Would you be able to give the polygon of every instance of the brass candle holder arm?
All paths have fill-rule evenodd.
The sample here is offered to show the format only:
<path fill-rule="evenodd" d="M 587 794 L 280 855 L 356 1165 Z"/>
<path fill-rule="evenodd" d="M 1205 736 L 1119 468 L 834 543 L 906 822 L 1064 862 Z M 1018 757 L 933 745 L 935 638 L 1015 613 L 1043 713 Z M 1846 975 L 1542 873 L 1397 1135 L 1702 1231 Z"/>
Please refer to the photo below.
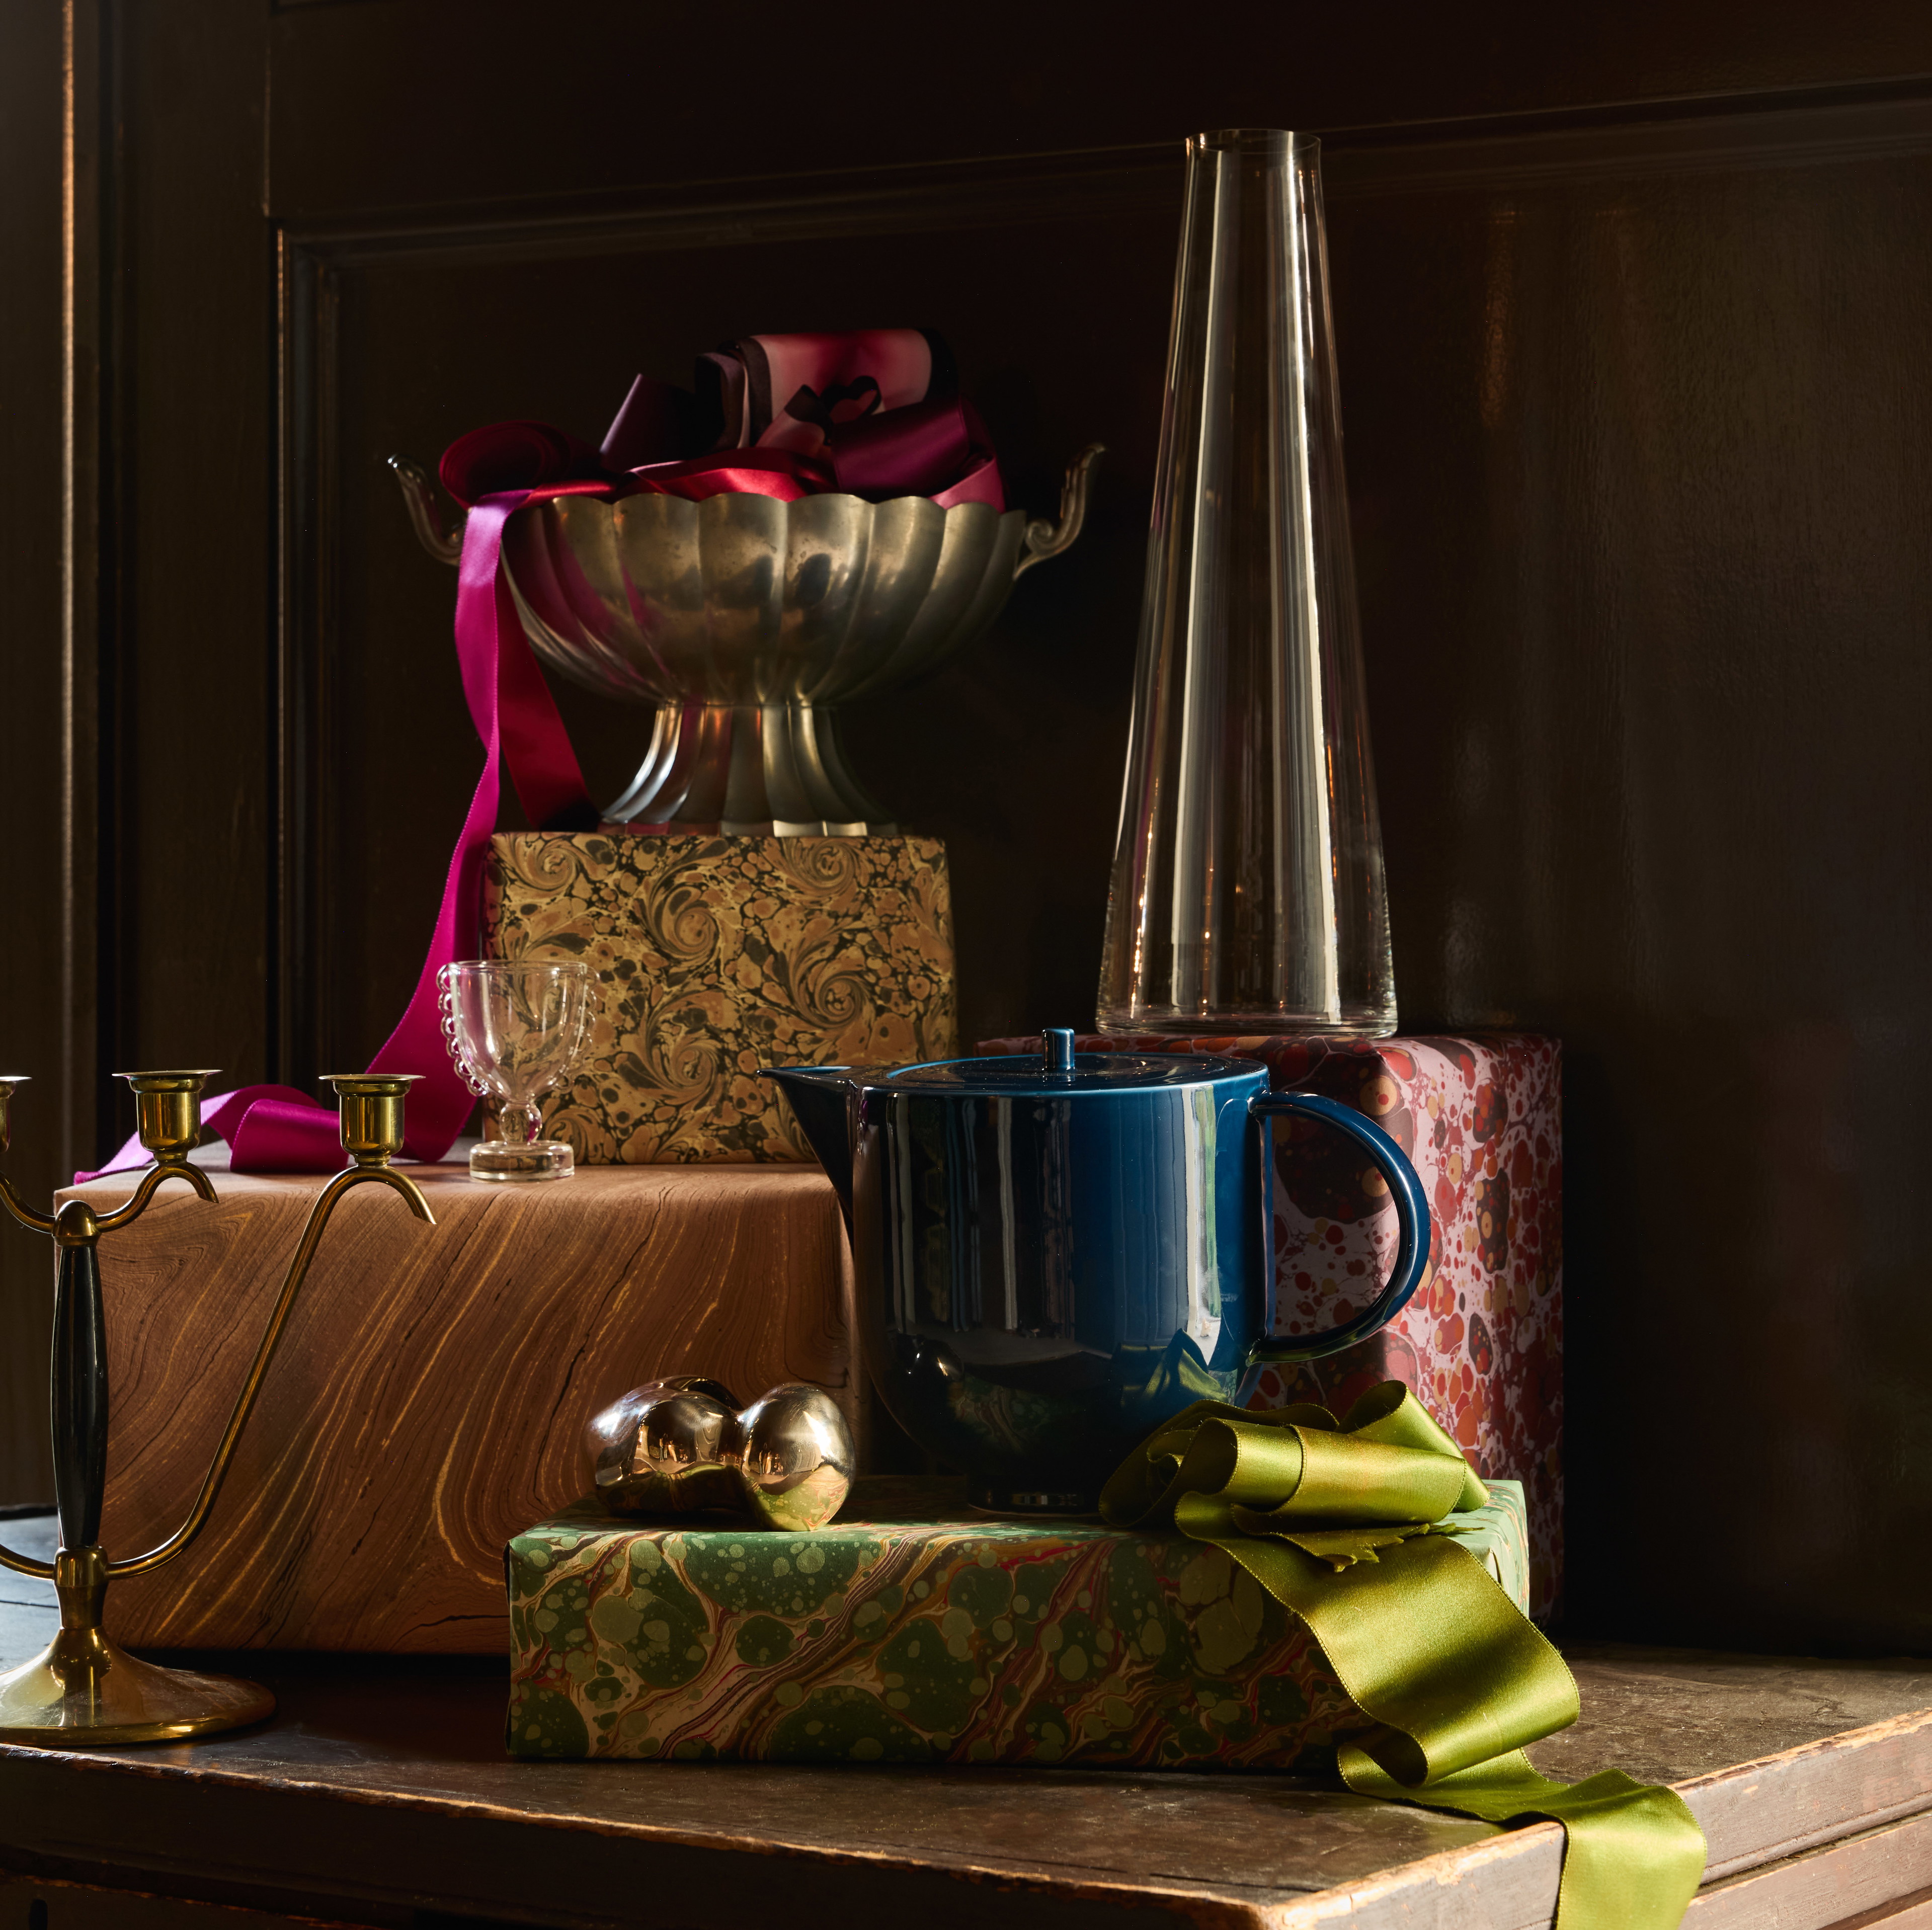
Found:
<path fill-rule="evenodd" d="M 170 1147 L 143 1175 L 127 1202 L 102 1216 L 83 1200 L 69 1200 L 54 1215 L 42 1215 L 21 1204 L 0 1175 L 0 1198 L 22 1224 L 53 1235 L 60 1258 L 56 1278 L 54 1388 L 56 1489 L 70 1522 L 83 1523 L 84 1546 L 98 1532 L 98 1494 L 104 1486 L 107 1405 L 104 1331 L 100 1310 L 98 1245 L 99 1238 L 137 1219 L 166 1179 L 182 1178 L 208 1203 L 218 1203 L 216 1190 L 206 1171 L 186 1163 L 185 1153 Z M 350 1183 L 378 1178 L 404 1190 L 418 1217 L 434 1220 L 414 1182 L 385 1169 L 352 1167 L 334 1179 L 319 1198 L 246 1384 L 188 1523 L 165 1544 L 134 1562 L 104 1563 L 106 1577 L 158 1565 L 188 1544 L 205 1520 L 334 1202 Z M 55 1580 L 57 1567 L 0 1546 L 0 1566 L 40 1580 Z"/>
<path fill-rule="evenodd" d="M 70 1199 L 50 1217 L 26 1206 L 8 1187 L 4 1202 L 22 1225 L 52 1235 L 57 1254 L 51 1378 L 52 1460 L 63 1547 L 78 1550 L 97 1541 L 106 1466 L 109 1400 L 106 1336 L 98 1250 L 100 1238 L 138 1219 L 166 1180 L 181 1178 L 206 1202 L 217 1202 L 216 1191 L 207 1173 L 188 1162 L 200 1137 L 200 1094 L 208 1071 L 128 1075 L 136 1097 L 140 1136 L 156 1162 L 139 1180 L 129 1199 L 110 1213 L 98 1215 L 86 1200 Z M 16 1571 L 60 1582 L 60 1565 L 38 1562 L 10 1550 L 0 1550 L 0 1561 Z M 8 1105 L 22 1078 L 0 1078 L 0 1151 L 9 1145 Z"/>
<path fill-rule="evenodd" d="M 215 1187 L 206 1171 L 190 1163 L 188 1155 L 200 1142 L 199 1088 L 211 1073 L 192 1073 L 124 1075 L 135 1087 L 142 1145 L 154 1155 L 154 1163 L 142 1176 L 129 1200 L 109 1214 L 97 1216 L 81 1202 L 68 1202 L 86 1214 L 93 1230 L 86 1234 L 76 1231 L 61 1244 L 71 1244 L 124 1226 L 140 1217 L 160 1186 L 171 1178 L 188 1182 L 206 1202 L 218 1203 Z M 60 1225 L 66 1208 L 52 1214 L 41 1213 L 22 1200 L 4 1174 L 0 1172 L 0 1203 L 25 1228 L 61 1239 Z M 29 1082 L 25 1076 L 0 1076 L 0 1156 L 10 1149 L 10 1103 L 19 1086 Z"/>
<path fill-rule="evenodd" d="M 55 1575 L 54 1565 L 22 1555 L 0 1545 L 0 1567 L 37 1580 L 52 1580 Z"/>
<path fill-rule="evenodd" d="M 369 1181 L 382 1182 L 402 1194 L 417 1219 L 433 1226 L 435 1218 L 424 1195 L 412 1179 L 386 1166 L 358 1165 L 336 1175 L 317 1197 L 286 1272 L 256 1352 L 192 1508 L 181 1526 L 164 1542 L 138 1557 L 106 1560 L 104 1572 L 110 1580 L 157 1568 L 185 1550 L 199 1534 L 211 1511 L 334 1205 L 352 1187 Z"/>
<path fill-rule="evenodd" d="M 4 1175 L 0 1173 L 0 1201 L 19 1223 L 31 1230 L 51 1235 L 55 1229 L 55 1217 L 28 1206 L 20 1199 Z M 29 1082 L 26 1075 L 0 1075 L 0 1156 L 10 1149 L 10 1102 L 20 1085 Z"/>
<path fill-rule="evenodd" d="M 0 1202 L 20 1225 L 33 1231 L 50 1235 L 55 1230 L 56 1221 L 53 1215 L 42 1214 L 21 1201 L 4 1173 L 0 1175 Z M 20 1082 L 6 1082 L 10 1094 L 13 1085 Z"/>
<path fill-rule="evenodd" d="M 0 1200 L 24 1226 L 52 1235 L 58 1250 L 53 1375 L 56 1493 L 70 1505 L 71 1520 L 86 1517 L 86 1493 L 104 1464 L 107 1405 L 105 1350 L 97 1247 L 100 1237 L 138 1218 L 162 1183 L 171 1178 L 184 1180 L 206 1202 L 217 1203 L 216 1190 L 205 1171 L 172 1159 L 148 1170 L 128 1201 L 106 1216 L 97 1216 L 85 1201 L 69 1201 L 54 1215 L 44 1215 L 24 1206 L 0 1175 Z M 39 1579 L 53 1579 L 56 1567 L 0 1546 L 0 1566 Z"/>
<path fill-rule="evenodd" d="M 104 1336 L 100 1324 L 98 1262 L 94 1249 L 100 1232 L 137 1217 L 165 1178 L 184 1177 L 206 1199 L 214 1199 L 207 1175 L 185 1165 L 186 1153 L 199 1137 L 199 1117 L 184 1140 L 177 1117 L 158 1112 L 152 1103 L 141 1118 L 144 1133 L 152 1129 L 160 1148 L 157 1162 L 124 1207 L 103 1220 L 84 1202 L 70 1202 L 56 1214 L 44 1214 L 24 1203 L 4 1174 L 0 1174 L 0 1203 L 22 1227 L 53 1237 L 57 1247 L 54 1380 L 56 1483 L 63 1494 L 78 1498 L 88 1462 L 104 1460 L 106 1397 Z M 0 1566 L 40 1580 L 55 1578 L 56 1566 L 0 1546 Z M 0 1154 L 10 1147 L 10 1100 L 26 1076 L 0 1075 Z"/>
<path fill-rule="evenodd" d="M 170 1178 L 185 1181 L 206 1203 L 219 1203 L 217 1191 L 206 1171 L 188 1163 L 184 1160 L 159 1162 L 143 1175 L 132 1196 L 120 1207 L 95 1218 L 97 1236 L 121 1228 L 134 1221 L 146 1208 L 159 1187 Z M 58 1238 L 58 1214 L 55 1231 Z"/>
<path fill-rule="evenodd" d="M 107 1454 L 108 1368 L 98 1247 L 102 1235 L 137 1217 L 166 1178 L 184 1178 L 206 1201 L 216 1199 L 212 1181 L 187 1159 L 200 1136 L 200 1100 L 206 1071 L 126 1073 L 137 1101 L 141 1141 L 156 1160 L 124 1205 L 100 1215 L 86 1199 L 68 1199 L 52 1217 L 34 1215 L 8 1191 L 5 1202 L 23 1223 L 52 1233 L 57 1256 L 50 1403 L 59 1549 L 51 1565 L 0 1548 L 0 1565 L 55 1584 L 61 1608 L 61 1628 L 41 1654 L 0 1675 L 0 1743 L 111 1745 L 183 1739 L 256 1721 L 272 1711 L 274 1698 L 265 1688 L 236 1678 L 159 1667 L 121 1650 L 102 1627 L 104 1596 L 112 1577 L 156 1568 L 186 1548 L 208 1519 L 331 1214 L 350 1187 L 374 1180 L 401 1193 L 419 1220 L 435 1223 L 427 1200 L 413 1181 L 387 1166 L 403 1142 L 404 1103 L 414 1075 L 375 1073 L 331 1076 L 340 1098 L 340 1139 L 352 1164 L 330 1179 L 314 1204 L 244 1385 L 190 1514 L 178 1532 L 143 1556 L 110 1562 L 99 1541 Z M 5 1148 L 6 1103 L 18 1081 L 0 1078 L 0 1151 Z"/>
<path fill-rule="evenodd" d="M 98 1217 L 84 1200 L 69 1200 L 52 1217 L 24 1208 L 7 1188 L 4 1202 L 24 1226 L 52 1234 L 57 1249 L 52 1389 L 56 1491 L 65 1521 L 86 1523 L 88 1540 L 98 1529 L 98 1492 L 104 1485 L 108 1406 L 104 1321 L 101 1303 L 97 1243 L 104 1233 L 131 1223 L 145 1209 L 160 1184 L 170 1178 L 185 1180 L 206 1202 L 217 1202 L 216 1190 L 206 1172 L 172 1157 L 147 1172 L 129 1200 L 110 1214 Z M 54 1579 L 56 1568 L 0 1546 L 0 1565 L 39 1579 Z"/>

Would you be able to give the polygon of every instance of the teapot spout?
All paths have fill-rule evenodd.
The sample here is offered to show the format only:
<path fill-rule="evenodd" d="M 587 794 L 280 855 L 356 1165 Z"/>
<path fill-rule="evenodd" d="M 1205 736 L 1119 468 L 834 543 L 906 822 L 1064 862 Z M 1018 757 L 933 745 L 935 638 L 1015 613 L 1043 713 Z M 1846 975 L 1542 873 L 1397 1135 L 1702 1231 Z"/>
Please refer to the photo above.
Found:
<path fill-rule="evenodd" d="M 853 1127 L 850 1100 L 859 1086 L 843 1067 L 760 1067 L 760 1076 L 777 1083 L 806 1139 L 838 1193 L 850 1237 L 853 1206 Z"/>

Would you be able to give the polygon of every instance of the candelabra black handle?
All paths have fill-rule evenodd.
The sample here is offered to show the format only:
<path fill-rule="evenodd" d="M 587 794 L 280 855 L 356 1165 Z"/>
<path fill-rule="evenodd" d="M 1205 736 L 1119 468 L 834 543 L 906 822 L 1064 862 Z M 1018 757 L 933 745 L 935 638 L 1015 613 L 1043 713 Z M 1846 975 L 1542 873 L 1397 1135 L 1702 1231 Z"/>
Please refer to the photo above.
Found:
<path fill-rule="evenodd" d="M 57 1253 L 50 1394 L 56 1506 L 61 1549 L 71 1554 L 98 1547 L 105 1482 L 109 1406 L 108 1368 L 98 1241 L 102 1235 L 138 1218 L 159 1187 L 170 1178 L 182 1180 L 211 1204 L 217 1196 L 206 1173 L 184 1163 L 184 1148 L 194 1142 L 190 1131 L 174 1156 L 162 1159 L 140 1178 L 128 1202 L 101 1216 L 85 1200 L 69 1199 L 51 1217 L 26 1207 L 0 1175 L 0 1205 L 23 1226 L 53 1235 Z M 0 1545 L 0 1568 L 42 1579 L 54 1578 L 57 1568 Z M 4 1146 L 4 1102 L 16 1081 L 0 1082 L 0 1146 Z"/>
<path fill-rule="evenodd" d="M 52 1342 L 51 1404 L 55 1484 L 61 1547 L 75 1551 L 98 1543 L 106 1462 L 109 1388 L 105 1329 L 98 1249 L 91 1240 L 83 1244 L 61 1244 L 58 1252 Z"/>

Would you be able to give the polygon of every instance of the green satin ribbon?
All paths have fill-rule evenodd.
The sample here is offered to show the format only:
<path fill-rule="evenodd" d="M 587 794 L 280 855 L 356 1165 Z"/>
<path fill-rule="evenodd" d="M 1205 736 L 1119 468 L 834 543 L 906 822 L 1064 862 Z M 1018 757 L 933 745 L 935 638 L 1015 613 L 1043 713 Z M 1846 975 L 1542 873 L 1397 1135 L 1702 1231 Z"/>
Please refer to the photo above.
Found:
<path fill-rule="evenodd" d="M 1102 1516 L 1118 1528 L 1174 1529 L 1222 1548 L 1310 1630 L 1347 1694 L 1378 1726 L 1339 1752 L 1342 1777 L 1358 1793 L 1451 1811 L 1506 1826 L 1548 1817 L 1564 1824 L 1567 1838 L 1557 1911 L 1558 1930 L 1675 1930 L 1700 1885 L 1707 1853 L 1701 1829 L 1677 1793 L 1609 1769 L 1573 1785 L 1543 1778 L 1527 1761 L 1524 1745 L 1569 1725 L 1580 1712 L 1577 1688 L 1566 1663 L 1476 1559 L 1456 1543 L 1446 1514 L 1484 1505 L 1488 1494 L 1454 1442 L 1401 1382 L 1390 1381 L 1362 1397 L 1342 1424 L 1318 1406 L 1256 1412 L 1207 1400 L 1194 1404 L 1163 1426 L 1114 1472 L 1102 1495 Z"/>

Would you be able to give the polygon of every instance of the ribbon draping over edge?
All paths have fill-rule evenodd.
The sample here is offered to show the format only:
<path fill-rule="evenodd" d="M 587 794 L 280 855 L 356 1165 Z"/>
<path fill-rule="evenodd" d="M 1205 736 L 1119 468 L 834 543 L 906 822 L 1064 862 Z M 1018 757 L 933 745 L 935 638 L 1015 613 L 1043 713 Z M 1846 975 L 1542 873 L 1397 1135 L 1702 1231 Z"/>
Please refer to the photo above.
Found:
<path fill-rule="evenodd" d="M 367 1069 L 422 1074 L 408 1103 L 404 1157 L 430 1162 L 443 1157 L 466 1122 L 475 1101 L 449 1057 L 441 1033 L 438 974 L 442 965 L 470 955 L 478 926 L 482 857 L 496 824 L 500 793 L 500 755 L 532 824 L 554 824 L 560 818 L 595 819 L 574 751 L 518 617 L 508 584 L 499 569 L 502 530 L 509 517 L 536 496 L 604 493 L 599 483 L 566 482 L 487 497 L 472 507 L 464 530 L 454 624 L 456 650 L 466 702 L 484 748 L 483 766 L 450 862 L 436 923 L 416 989 L 399 1022 Z M 234 1169 L 256 1172 L 326 1172 L 342 1163 L 336 1115 L 308 1095 L 284 1085 L 257 1085 L 220 1095 L 203 1105 L 203 1125 L 230 1143 Z M 76 1174 L 76 1183 L 149 1163 L 137 1135 L 96 1172 Z"/>
<path fill-rule="evenodd" d="M 1504 1826 L 1548 1818 L 1564 1825 L 1567 1840 L 1556 1918 L 1558 1930 L 1675 1930 L 1699 1886 L 1707 1854 L 1702 1831 L 1677 1793 L 1609 1770 L 1569 1785 L 1540 1775 L 1523 1748 L 1574 1721 L 1580 1703 L 1568 1666 L 1441 1518 L 1487 1498 L 1459 1449 L 1402 1382 L 1389 1382 L 1365 1394 L 1340 1424 L 1324 1408 L 1300 1405 L 1269 1412 L 1198 1402 L 1162 1425 L 1112 1476 L 1101 1498 L 1103 1517 L 1117 1528 L 1174 1529 L 1221 1548 L 1309 1628 L 1347 1694 L 1376 1728 L 1339 1751 L 1343 1779 L 1360 1793 L 1450 1811 Z"/>
<path fill-rule="evenodd" d="M 438 974 L 443 965 L 472 955 L 478 929 L 482 860 L 496 820 L 500 794 L 500 755 L 531 823 L 550 828 L 596 822 L 574 750 L 524 630 L 500 563 L 503 530 L 510 516 L 530 502 L 569 494 L 608 497 L 610 486 L 599 479 L 566 479 L 483 497 L 471 507 L 464 530 L 454 619 L 455 647 L 465 699 L 484 749 L 483 766 L 450 861 L 436 923 L 418 983 L 400 1019 L 367 1070 L 419 1073 L 406 1111 L 405 1159 L 434 1162 L 446 1155 L 476 1103 L 448 1055 L 440 1028 Z M 230 1143 L 231 1167 L 243 1172 L 328 1172 L 342 1163 L 336 1116 L 312 1097 L 286 1085 L 256 1085 L 218 1096 L 203 1104 L 203 1126 Z M 791 501 L 808 492 L 791 473 L 793 458 L 764 462 L 671 463 L 640 475 L 637 491 L 703 497 L 727 491 L 752 491 Z M 100 1169 L 75 1174 L 76 1184 L 151 1163 L 137 1134 Z"/>
<path fill-rule="evenodd" d="M 598 449 L 554 425 L 523 420 L 489 425 L 457 440 L 440 464 L 444 485 L 469 511 L 459 569 L 454 640 L 466 701 L 484 750 L 484 766 L 452 857 L 433 935 L 415 991 L 398 1023 L 367 1070 L 419 1074 L 406 1111 L 406 1159 L 440 1160 L 459 1134 L 475 1102 L 446 1050 L 440 1027 L 438 974 L 443 965 L 471 955 L 478 927 L 482 859 L 497 818 L 500 755 L 531 824 L 548 830 L 583 828 L 597 821 L 566 730 L 524 632 L 500 565 L 504 525 L 525 504 L 562 495 L 673 494 L 699 501 L 722 493 L 756 493 L 788 502 L 832 491 L 867 495 L 926 494 L 943 509 L 971 500 L 1005 508 L 999 467 L 976 411 L 954 392 L 951 358 L 941 339 L 923 330 L 752 337 L 699 362 L 712 391 L 708 401 L 638 377 Z M 255 1085 L 208 1099 L 202 1124 L 230 1145 L 232 1168 L 243 1172 L 327 1172 L 341 1163 L 336 1116 L 308 1095 L 284 1085 Z M 150 1163 L 136 1135 L 100 1169 L 75 1174 L 76 1184 Z M 717 446 L 689 454 L 694 422 Z"/>

